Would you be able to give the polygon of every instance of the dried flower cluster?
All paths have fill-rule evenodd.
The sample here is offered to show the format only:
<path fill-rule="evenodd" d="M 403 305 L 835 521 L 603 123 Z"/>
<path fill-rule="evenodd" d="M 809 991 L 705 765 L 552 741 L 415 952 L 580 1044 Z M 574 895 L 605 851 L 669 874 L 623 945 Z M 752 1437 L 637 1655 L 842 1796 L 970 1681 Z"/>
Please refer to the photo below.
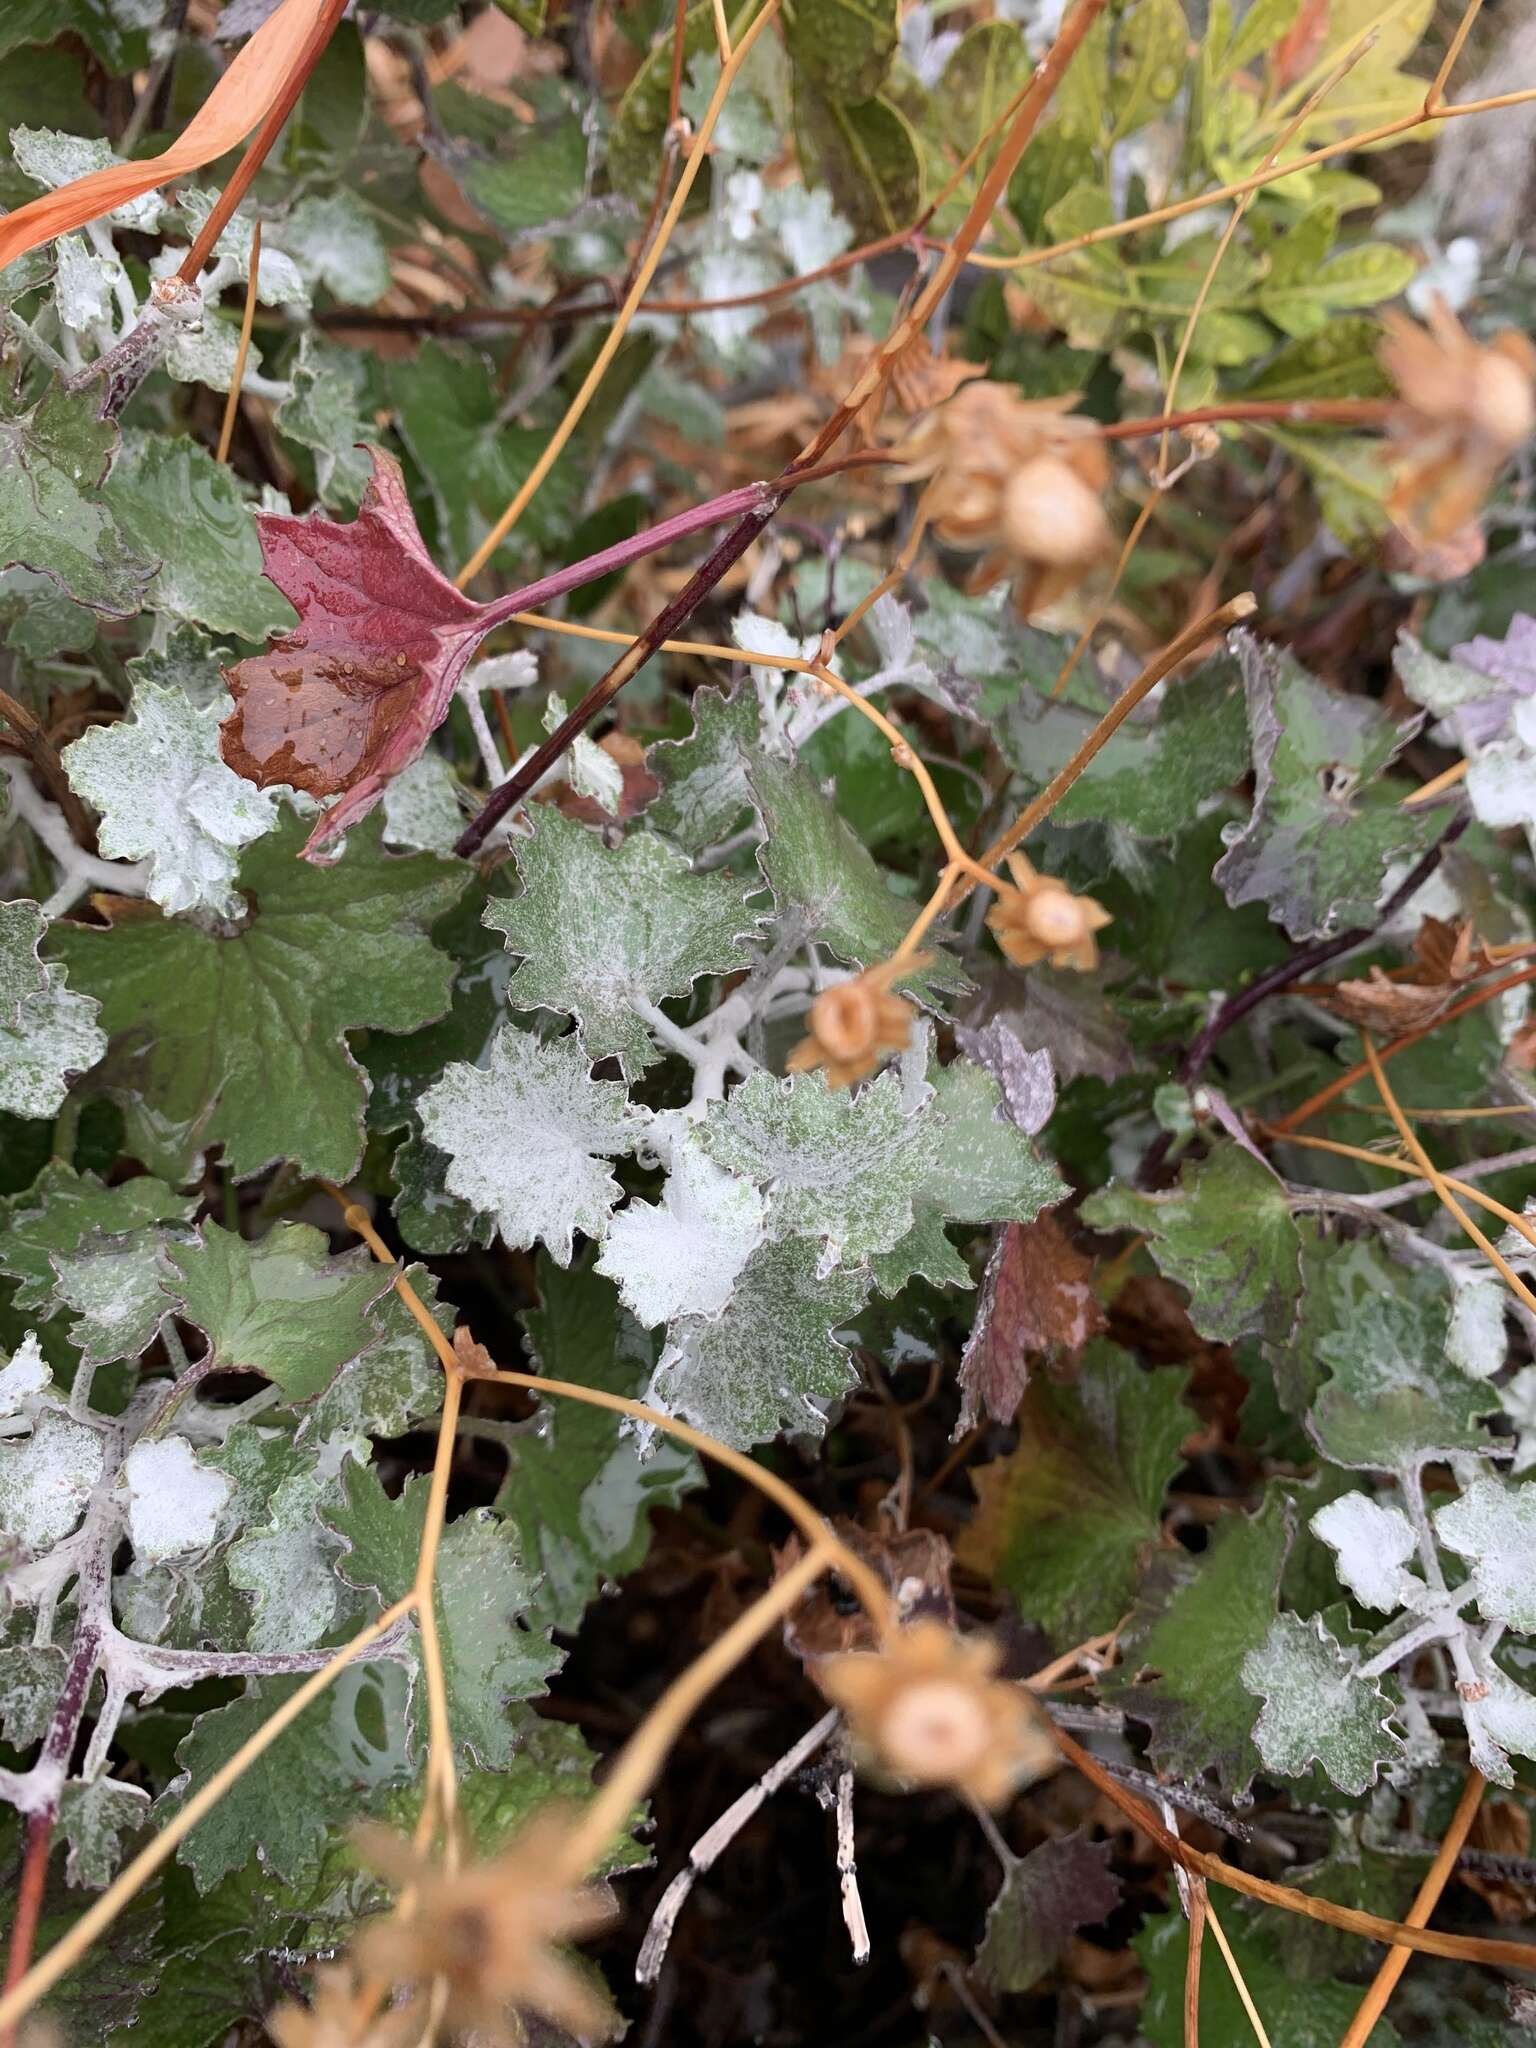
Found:
<path fill-rule="evenodd" d="M 1047 958 L 1052 966 L 1090 972 L 1098 964 L 1097 932 L 1111 922 L 1109 913 L 1092 897 L 1075 895 L 1061 880 L 1038 873 L 1023 855 L 1013 854 L 1008 861 L 1013 886 L 1000 885 L 998 900 L 986 920 L 1005 956 L 1016 966 L 1027 967 Z"/>
<path fill-rule="evenodd" d="M 1394 518 L 1417 540 L 1444 545 L 1474 521 L 1503 466 L 1536 429 L 1536 349 L 1526 335 L 1506 328 L 1484 345 L 1473 338 L 1443 300 L 1435 299 L 1424 327 L 1397 312 L 1385 312 L 1381 359 L 1402 400 L 1389 428 L 1398 453 L 1396 482 L 1387 504 Z"/>
<path fill-rule="evenodd" d="M 1013 387 L 985 380 L 968 383 L 919 426 L 904 446 L 906 479 L 929 481 L 925 501 L 933 533 L 948 545 L 985 552 L 969 580 L 972 590 L 986 590 L 1010 575 L 1015 578 L 1015 602 L 1022 615 L 1037 611 L 1067 593 L 1109 550 L 1112 537 L 1101 497 L 1110 479 L 1109 458 L 1095 422 L 1071 413 L 1074 395 L 1027 401 Z"/>
<path fill-rule="evenodd" d="M 989 1807 L 999 1805 L 1013 1790 L 1053 1769 L 1060 1755 L 1039 1707 L 1025 1690 L 996 1678 L 1001 1651 L 989 1638 L 962 1639 L 938 1620 L 921 1619 L 899 1630 L 878 1653 L 849 1652 L 826 1659 L 817 1674 L 824 1691 L 846 1713 L 855 1741 L 896 1778 L 917 1786 L 950 1787 Z"/>
<path fill-rule="evenodd" d="M 915 1013 L 911 1004 L 890 992 L 895 981 L 923 969 L 929 955 L 877 964 L 853 978 L 821 992 L 808 1013 L 809 1034 L 793 1049 L 786 1064 L 791 1072 L 823 1068 L 829 1088 L 842 1089 L 874 1072 L 888 1055 L 902 1051 L 908 1043 Z"/>
<path fill-rule="evenodd" d="M 359 2012 L 350 1969 L 320 1972 L 314 2005 L 281 2007 L 268 2024 L 278 2048 L 403 2048 L 404 2042 L 422 2040 L 427 2023 L 425 1999 L 439 1985 L 441 2024 L 450 2033 L 470 2031 L 486 2043 L 520 2043 L 511 2015 L 531 2012 L 588 2041 L 611 2033 L 614 2018 L 603 2000 L 557 1951 L 557 1946 L 593 1934 L 612 1918 L 612 1905 L 598 1889 L 580 1884 L 563 1849 L 570 1828 L 558 1808 L 535 1816 L 507 1850 L 493 1860 L 450 1872 L 387 1829 L 372 1826 L 359 1830 L 360 1853 L 409 1901 L 365 1926 L 349 1952 L 352 1967 L 363 1981 L 416 1994 L 408 2005 L 371 2022 Z"/>

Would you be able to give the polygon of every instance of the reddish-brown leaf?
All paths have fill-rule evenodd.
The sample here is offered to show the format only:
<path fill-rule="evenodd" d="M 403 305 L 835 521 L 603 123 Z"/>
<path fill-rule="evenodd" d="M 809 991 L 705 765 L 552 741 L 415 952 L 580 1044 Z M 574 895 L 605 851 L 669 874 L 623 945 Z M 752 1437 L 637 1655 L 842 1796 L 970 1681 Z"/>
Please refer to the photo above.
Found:
<path fill-rule="evenodd" d="M 923 1527 L 899 1532 L 873 1531 L 842 1517 L 833 1526 L 852 1551 L 873 1569 L 900 1602 L 904 1618 L 935 1617 L 953 1627 L 956 1613 L 950 1582 L 952 1551 L 945 1537 Z M 818 1663 L 829 1655 L 877 1647 L 873 1622 L 841 1582 L 824 1577 L 807 1590 L 784 1623 L 784 1640 L 791 1653 L 802 1659 L 814 1681 Z M 803 1553 L 803 1542 L 792 1534 L 783 1548 L 773 1552 L 776 1577 L 791 1567 Z"/>
<path fill-rule="evenodd" d="M 1053 1214 L 1046 1212 L 1028 1225 L 1008 1223 L 997 1242 L 983 1281 L 976 1323 L 959 1367 L 963 1402 L 956 1430 L 970 1428 L 984 1412 L 997 1422 L 1011 1423 L 1027 1386 L 1032 1360 L 1073 1361 L 1105 1322 L 1091 1287 L 1092 1264 L 1075 1246 Z"/>
<path fill-rule="evenodd" d="M 284 782 L 318 797 L 341 797 L 317 821 L 303 851 L 308 859 L 371 809 L 389 780 L 418 755 L 449 709 L 459 680 L 480 639 L 497 621 L 438 572 L 419 536 L 397 462 L 375 447 L 374 471 L 355 521 L 345 525 L 323 518 L 257 514 L 265 572 L 297 609 L 300 624 L 267 650 L 224 671 L 237 707 L 222 726 L 222 757 L 238 774 L 263 786 Z"/>
<path fill-rule="evenodd" d="M 1339 982 L 1311 992 L 1320 1005 L 1355 1026 L 1389 1037 L 1425 1028 L 1451 1006 L 1467 983 L 1492 966 L 1469 921 L 1456 928 L 1438 919 L 1426 917 L 1415 939 L 1413 965 L 1389 974 L 1373 964 L 1367 976 Z"/>

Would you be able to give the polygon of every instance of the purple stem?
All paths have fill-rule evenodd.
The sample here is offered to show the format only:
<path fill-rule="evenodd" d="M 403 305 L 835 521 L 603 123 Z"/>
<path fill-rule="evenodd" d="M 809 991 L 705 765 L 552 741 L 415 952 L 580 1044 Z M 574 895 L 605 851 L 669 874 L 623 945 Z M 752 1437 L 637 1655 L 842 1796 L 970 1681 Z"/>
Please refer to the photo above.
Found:
<path fill-rule="evenodd" d="M 759 510 L 771 498 L 776 504 L 782 494 L 780 487 L 757 481 L 707 501 L 648 528 L 626 540 L 568 565 L 483 607 L 475 628 L 481 634 L 536 606 L 629 565 L 662 548 L 703 529 Z"/>
<path fill-rule="evenodd" d="M 455 843 L 454 852 L 463 858 L 473 856 L 496 823 L 526 796 L 570 744 L 669 637 L 685 623 L 775 515 L 792 480 L 769 486 L 749 486 L 754 499 L 685 585 L 652 620 L 544 743 L 492 794 Z"/>
<path fill-rule="evenodd" d="M 1455 818 L 1404 878 L 1380 910 L 1375 926 L 1349 929 L 1328 940 L 1314 941 L 1227 998 L 1214 1012 L 1191 1045 L 1178 1070 L 1176 1079 L 1186 1087 L 1194 1086 L 1219 1038 L 1264 1000 L 1371 938 L 1423 885 L 1436 870 L 1446 850 L 1468 829 L 1472 815 L 1465 811 Z M 1164 1130 L 1149 1149 L 1136 1176 L 1138 1186 L 1153 1186 L 1172 1146 L 1172 1133 Z"/>

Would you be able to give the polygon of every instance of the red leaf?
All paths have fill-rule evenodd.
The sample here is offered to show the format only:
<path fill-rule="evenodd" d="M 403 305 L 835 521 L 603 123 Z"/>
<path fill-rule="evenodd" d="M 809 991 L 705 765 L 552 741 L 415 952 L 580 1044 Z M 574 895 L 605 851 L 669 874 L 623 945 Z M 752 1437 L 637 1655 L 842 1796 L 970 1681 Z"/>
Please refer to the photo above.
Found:
<path fill-rule="evenodd" d="M 1091 1288 L 1092 1263 L 1077 1250 L 1056 1218 L 1047 1212 L 1026 1227 L 1010 1222 L 1000 1236 L 983 1280 L 977 1320 L 960 1365 L 962 1405 L 956 1430 L 970 1428 L 984 1409 L 996 1422 L 1011 1423 L 1027 1386 L 1031 1358 L 1074 1359 L 1105 1322 Z"/>
<path fill-rule="evenodd" d="M 298 629 L 224 672 L 237 706 L 220 730 L 223 759 L 239 774 L 260 785 L 288 783 L 317 797 L 342 798 L 320 816 L 303 850 L 307 859 L 372 809 L 389 780 L 417 757 L 447 713 L 460 678 L 479 641 L 499 621 L 492 608 L 467 599 L 434 565 L 417 530 L 398 465 L 388 453 L 372 448 L 374 471 L 355 522 L 343 525 L 323 517 L 256 514 L 265 572 L 299 612 Z"/>

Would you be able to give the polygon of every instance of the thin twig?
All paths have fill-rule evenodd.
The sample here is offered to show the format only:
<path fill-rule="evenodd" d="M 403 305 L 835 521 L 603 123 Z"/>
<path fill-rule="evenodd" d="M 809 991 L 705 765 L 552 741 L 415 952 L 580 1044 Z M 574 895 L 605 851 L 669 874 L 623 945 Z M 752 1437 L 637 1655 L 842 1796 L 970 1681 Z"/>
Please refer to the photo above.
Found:
<path fill-rule="evenodd" d="M 257 295 L 262 226 L 259 220 L 254 224 L 246 296 L 236 360 L 227 396 L 215 459 L 221 464 L 227 461 L 239 407 L 241 393 L 251 341 Z"/>
<path fill-rule="evenodd" d="M 69 783 L 58 752 L 48 734 L 31 712 L 8 692 L 0 691 L 0 718 L 12 727 L 31 766 L 68 823 L 71 835 L 82 850 L 95 857 L 98 851 L 95 829 L 88 813 Z"/>
<path fill-rule="evenodd" d="M 1426 1927 L 1455 1866 L 1460 1852 L 1479 1809 L 1487 1781 L 1475 1769 L 1469 1772 L 1449 1827 L 1409 1909 L 1405 1924 L 1414 1927 Z M 1339 2047 L 1364 2048 L 1409 1960 L 1410 1952 L 1406 1947 L 1394 1946 L 1383 1960 Z"/>
<path fill-rule="evenodd" d="M 1531 965 L 1489 984 L 1453 1005 L 1430 1024 L 1404 1033 L 1380 1047 L 1377 1056 L 1383 1064 L 1444 1025 L 1454 1021 L 1515 988 L 1536 980 L 1536 965 Z M 1369 1062 L 1361 1060 L 1327 1084 L 1299 1106 L 1271 1125 L 1272 1136 L 1288 1137 L 1370 1072 Z"/>
<path fill-rule="evenodd" d="M 1529 1971 L 1536 1962 L 1536 1949 L 1529 1944 L 1475 1936 L 1459 1936 L 1411 1926 L 1318 1897 L 1252 1875 L 1214 1855 L 1192 1848 L 1170 1832 L 1146 1804 L 1125 1790 L 1087 1750 L 1053 1722 L 1054 1736 L 1067 1759 L 1173 1861 L 1221 1886 L 1270 1905 L 1388 1945 L 1397 1944 L 1417 1952 L 1493 1967 Z"/>
<path fill-rule="evenodd" d="M 292 112 L 341 19 L 348 0 L 327 0 L 290 76 L 246 148 L 242 158 L 192 244 L 177 274 L 183 284 L 194 286 L 217 241 L 245 195 Z"/>
<path fill-rule="evenodd" d="M 522 485 L 455 579 L 458 587 L 465 588 L 486 564 L 517 523 L 577 427 L 623 341 L 708 154 L 711 138 L 737 75 L 759 37 L 776 16 L 781 0 L 768 0 L 725 64 L 652 244 L 637 269 L 633 283 L 585 378 Z"/>
<path fill-rule="evenodd" d="M 1151 690 L 1210 640 L 1254 614 L 1258 603 L 1252 593 L 1242 593 L 1181 632 L 1120 696 L 1061 770 L 981 856 L 980 865 L 992 870 L 1044 821 L 1102 748 Z M 966 885 L 953 900 L 953 908 L 971 892 Z"/>

